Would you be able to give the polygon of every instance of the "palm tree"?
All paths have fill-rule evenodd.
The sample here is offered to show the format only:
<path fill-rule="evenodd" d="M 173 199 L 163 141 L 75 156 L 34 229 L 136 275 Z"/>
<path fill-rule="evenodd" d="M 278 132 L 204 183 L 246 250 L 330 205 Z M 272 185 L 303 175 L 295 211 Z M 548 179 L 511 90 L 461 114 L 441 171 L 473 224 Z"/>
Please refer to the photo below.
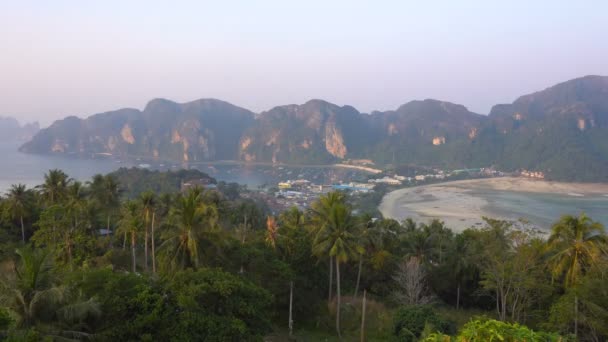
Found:
<path fill-rule="evenodd" d="M 340 264 L 357 257 L 361 252 L 361 248 L 359 244 L 358 238 L 354 230 L 355 223 L 349 207 L 344 203 L 336 203 L 332 205 L 327 213 L 327 221 L 323 225 L 323 229 L 317 230 L 313 243 L 313 253 L 317 255 L 328 255 L 335 260 L 336 274 L 336 296 L 337 300 L 336 311 L 336 329 L 339 337 L 341 338 L 340 323 L 341 299 L 340 278 Z"/>
<path fill-rule="evenodd" d="M 118 183 L 113 176 L 109 175 L 104 176 L 99 174 L 93 176 L 92 181 L 89 183 L 92 196 L 97 203 L 97 204 L 106 214 L 106 228 L 110 243 L 111 248 L 111 228 L 110 221 L 113 210 L 117 208 L 119 204 L 120 191 Z"/>
<path fill-rule="evenodd" d="M 448 246 L 448 242 L 452 240 L 453 233 L 450 229 L 446 228 L 444 222 L 436 219 L 434 219 L 428 224 L 423 224 L 422 228 L 429 237 L 431 243 L 431 247 L 433 251 L 433 262 L 438 265 L 442 264 L 443 260 L 443 256 L 444 252 Z"/>
<path fill-rule="evenodd" d="M 310 212 L 311 219 L 310 222 L 310 229 L 313 236 L 317 235 L 321 231 L 327 229 L 327 222 L 328 224 L 331 209 L 335 204 L 342 203 L 345 201 L 343 192 L 334 191 L 321 196 L 320 196 L 318 200 L 311 205 Z M 330 254 L 329 259 L 329 275 L 328 298 L 328 302 L 332 301 L 333 278 L 333 258 Z"/>
<path fill-rule="evenodd" d="M 19 218 L 21 227 L 22 242 L 25 242 L 25 235 L 24 216 L 28 216 L 30 208 L 31 193 L 24 184 L 19 184 L 17 185 L 12 185 L 9 191 L 7 196 L 10 213 L 13 218 Z"/>
<path fill-rule="evenodd" d="M 18 318 L 17 323 L 19 327 L 30 327 L 37 323 L 39 315 L 44 307 L 50 303 L 55 303 L 60 300 L 61 292 L 58 288 L 53 286 L 51 257 L 50 259 L 48 251 L 41 249 L 24 248 L 16 250 L 16 254 L 20 257 L 20 261 L 16 266 L 14 270 L 14 278 L 2 279 L 0 295 L 0 302 L 16 314 Z"/>
<path fill-rule="evenodd" d="M 279 220 L 281 224 L 279 226 L 289 229 L 301 229 L 304 224 L 304 215 L 297 207 L 293 206 L 288 209 L 284 211 L 280 214 Z"/>
<path fill-rule="evenodd" d="M 563 279 L 565 288 L 574 288 L 580 283 L 581 279 L 588 269 L 597 263 L 603 255 L 606 255 L 606 234 L 603 225 L 598 222 L 593 221 L 583 213 L 578 216 L 564 215 L 557 223 L 553 225 L 551 234 L 548 241 L 548 247 L 552 254 L 549 259 L 549 266 L 554 277 Z M 577 335 L 578 329 L 578 298 L 575 293 L 575 315 L 574 334 Z"/>
<path fill-rule="evenodd" d="M 213 205 L 204 204 L 201 200 L 201 189 L 192 189 L 184 196 L 180 196 L 177 200 L 176 206 L 170 215 L 173 222 L 173 229 L 167 231 L 165 240 L 161 246 L 166 260 L 166 266 L 170 269 L 182 268 L 182 269 L 190 267 L 197 268 L 200 262 L 199 247 L 205 237 L 209 238 L 209 233 L 213 233 L 217 225 L 218 215 L 217 208 Z"/>
<path fill-rule="evenodd" d="M 304 223 L 304 215 L 297 207 L 293 206 L 279 215 L 279 220 L 280 224 L 278 230 L 274 236 L 275 243 L 274 244 L 282 255 L 289 263 L 293 263 L 293 257 L 296 247 L 295 248 L 297 234 L 301 234 Z M 292 278 L 289 285 L 290 289 L 289 302 L 289 313 L 288 322 L 289 336 L 293 336 L 293 306 L 294 282 Z"/>
<path fill-rule="evenodd" d="M 86 337 L 90 335 L 78 330 L 76 322 L 82 322 L 88 317 L 98 316 L 100 312 L 98 303 L 92 299 L 85 300 L 81 298 L 68 288 L 55 285 L 54 270 L 50 253 L 44 249 L 23 248 L 15 250 L 20 259 L 16 264 L 13 273 L 4 275 L 0 279 L 0 305 L 12 311 L 17 318 L 17 328 L 27 329 L 38 325 L 45 330 L 51 330 L 45 335 L 64 340 L 61 335 Z M 68 328 L 62 331 L 61 327 Z"/>
<path fill-rule="evenodd" d="M 44 176 L 44 183 L 36 187 L 40 190 L 40 199 L 46 204 L 47 208 L 58 204 L 66 195 L 67 191 L 67 187 L 71 180 L 66 173 L 58 169 L 53 169 L 48 171 Z M 52 226 L 52 233 L 54 237 L 56 233 L 56 226 Z"/>
<path fill-rule="evenodd" d="M 426 231 L 417 227 L 414 231 L 408 231 L 405 235 L 404 241 L 405 245 L 405 251 L 406 256 L 410 257 L 414 257 L 422 263 L 424 264 L 432 262 L 432 257 L 434 253 L 435 248 L 433 242 L 433 237 Z"/>
<path fill-rule="evenodd" d="M 360 246 L 361 246 L 359 255 L 358 256 L 359 260 L 356 284 L 353 297 L 356 298 L 358 293 L 360 282 L 364 256 L 370 252 L 374 245 L 377 245 L 377 239 L 381 237 L 374 232 L 374 223 L 371 215 L 365 214 L 358 218 L 358 224 L 356 225 L 358 229 L 358 237 Z"/>
<path fill-rule="evenodd" d="M 145 270 L 148 271 L 148 246 L 149 234 L 148 225 L 150 221 L 150 215 L 154 212 L 154 208 L 156 204 L 156 198 L 154 193 L 150 191 L 147 191 L 140 194 L 139 200 L 141 207 L 143 211 L 144 221 L 144 231 L 145 229 L 144 238 L 144 250 Z"/>
<path fill-rule="evenodd" d="M 66 244 L 68 260 L 68 262 L 71 266 L 73 251 L 73 243 L 72 238 L 81 224 L 80 219 L 87 206 L 84 187 L 80 181 L 74 181 L 67 186 L 64 198 L 65 198 L 65 211 L 70 222 L 69 227 L 64 227 L 64 240 Z"/>
<path fill-rule="evenodd" d="M 119 223 L 119 228 L 125 235 L 130 233 L 131 239 L 132 265 L 132 272 L 136 273 L 136 244 L 137 234 L 142 228 L 141 212 L 137 202 L 133 201 L 128 201 L 123 204 L 121 211 L 121 219 Z"/>
<path fill-rule="evenodd" d="M 449 265 L 457 279 L 457 286 L 456 307 L 457 311 L 460 307 L 460 294 L 461 290 L 462 280 L 470 268 L 469 263 L 469 248 L 467 240 L 465 236 L 461 234 L 457 234 L 455 238 L 449 249 L 450 261 Z"/>
<path fill-rule="evenodd" d="M 72 181 L 63 171 L 56 169 L 47 171 L 49 172 L 44 175 L 44 183 L 41 185 L 39 187 L 43 200 L 46 200 L 47 205 L 51 205 L 55 204 L 59 201 L 65 197 L 69 183 Z"/>

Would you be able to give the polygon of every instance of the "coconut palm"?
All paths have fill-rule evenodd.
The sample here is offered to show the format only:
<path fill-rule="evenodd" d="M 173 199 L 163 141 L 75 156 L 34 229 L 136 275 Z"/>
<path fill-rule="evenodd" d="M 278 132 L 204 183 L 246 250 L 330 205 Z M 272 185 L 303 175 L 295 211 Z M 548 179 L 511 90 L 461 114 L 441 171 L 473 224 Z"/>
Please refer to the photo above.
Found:
<path fill-rule="evenodd" d="M 145 270 L 148 271 L 148 251 L 149 231 L 148 227 L 156 205 L 156 197 L 154 193 L 150 191 L 147 191 L 140 194 L 139 200 L 141 208 L 143 212 L 144 222 L 144 250 Z"/>
<path fill-rule="evenodd" d="M 111 234 L 111 227 L 110 222 L 112 213 L 119 205 L 120 190 L 118 183 L 113 176 L 109 175 L 104 176 L 100 174 L 94 176 L 89 184 L 92 196 L 98 207 L 106 213 L 106 229 L 109 237 Z"/>
<path fill-rule="evenodd" d="M 426 231 L 420 228 L 416 228 L 415 230 L 407 232 L 403 240 L 404 244 L 404 251 L 406 256 L 410 257 L 414 257 L 422 263 L 425 264 L 432 262 L 432 257 L 434 253 L 435 249 L 433 237 Z"/>
<path fill-rule="evenodd" d="M 304 214 L 296 207 L 294 206 L 280 214 L 279 219 L 280 224 L 274 238 L 276 247 L 279 252 L 288 262 L 292 263 L 295 250 L 296 250 L 296 241 L 298 234 L 303 234 Z M 288 321 L 289 335 L 292 336 L 293 332 L 293 308 L 294 282 L 292 279 L 289 285 L 290 289 L 289 302 L 289 314 Z"/>
<path fill-rule="evenodd" d="M 279 218 L 280 226 L 289 229 L 302 229 L 304 224 L 304 215 L 297 207 L 293 206 L 286 210 L 281 213 Z"/>
<path fill-rule="evenodd" d="M 359 243 L 361 247 L 359 251 L 358 260 L 358 268 L 356 284 L 353 297 L 356 298 L 358 293 L 362 271 L 363 261 L 366 255 L 370 252 L 374 245 L 378 245 L 377 240 L 381 237 L 374 232 L 374 224 L 371 215 L 365 214 L 357 219 L 357 232 Z"/>
<path fill-rule="evenodd" d="M 121 219 L 119 223 L 119 230 L 124 234 L 130 234 L 131 238 L 132 267 L 132 272 L 136 272 L 136 242 L 138 233 L 142 230 L 143 224 L 141 217 L 141 211 L 139 206 L 137 202 L 133 201 L 128 201 L 123 204 L 121 211 Z"/>
<path fill-rule="evenodd" d="M 71 265 L 73 253 L 74 238 L 78 229 L 80 229 L 82 222 L 82 217 L 86 210 L 87 205 L 85 189 L 82 183 L 78 181 L 74 181 L 67 186 L 64 197 L 64 204 L 61 205 L 64 209 L 66 215 L 66 219 L 69 223 L 68 225 L 61 227 L 60 225 L 64 241 L 69 264 Z"/>
<path fill-rule="evenodd" d="M 457 284 L 456 309 L 460 309 L 460 296 L 462 281 L 463 279 L 469 271 L 470 267 L 469 246 L 468 242 L 465 236 L 461 234 L 457 234 L 448 251 L 449 255 L 449 265 L 451 268 L 453 273 L 457 279 Z"/>
<path fill-rule="evenodd" d="M 53 286 L 52 264 L 48 251 L 41 249 L 24 248 L 16 250 L 16 254 L 20 257 L 20 262 L 16 265 L 15 270 L 14 277 L 10 278 L 3 278 L 1 283 L 0 300 L 3 306 L 8 308 L 18 316 L 17 325 L 24 328 L 30 327 L 34 325 L 38 322 L 40 314 L 47 305 L 56 303 L 61 300 L 62 291 L 57 287 Z"/>
<path fill-rule="evenodd" d="M 354 258 L 361 254 L 361 246 L 360 248 L 358 237 L 354 228 L 355 224 L 350 208 L 345 203 L 335 203 L 330 207 L 326 217 L 327 221 L 323 223 L 323 229 L 318 229 L 313 240 L 313 253 L 317 255 L 327 255 L 335 260 L 336 274 L 336 331 L 341 339 L 340 321 L 341 301 L 340 276 L 340 265 Z"/>
<path fill-rule="evenodd" d="M 200 257 L 199 248 L 205 238 L 210 239 L 217 226 L 218 214 L 216 206 L 206 204 L 201 201 L 201 189 L 192 189 L 185 195 L 180 196 L 177 200 L 176 206 L 170 214 L 172 223 L 172 228 L 167 231 L 165 235 L 165 240 L 161 246 L 161 249 L 168 268 L 173 270 L 179 268 L 198 268 L 200 261 Z"/>
<path fill-rule="evenodd" d="M 22 242 L 25 242 L 25 231 L 24 218 L 29 214 L 30 210 L 31 201 L 32 195 L 30 190 L 28 190 L 24 184 L 13 185 L 8 192 L 7 197 L 9 210 L 13 218 L 19 218 L 21 228 Z"/>
<path fill-rule="evenodd" d="M 86 327 L 81 324 L 89 317 L 99 316 L 100 312 L 98 303 L 93 299 L 85 299 L 78 293 L 62 286 L 57 286 L 51 255 L 46 249 L 21 248 L 15 252 L 19 257 L 12 274 L 5 274 L 0 279 L 0 305 L 10 310 L 17 319 L 17 329 L 27 329 L 39 325 L 44 334 L 55 340 L 65 340 L 67 336 L 85 338 L 90 335 L 81 330 Z"/>
<path fill-rule="evenodd" d="M 63 171 L 56 169 L 47 171 L 49 172 L 44 175 L 44 183 L 41 185 L 39 187 L 41 194 L 42 199 L 46 202 L 47 205 L 52 205 L 57 203 L 64 198 L 67 192 L 67 188 L 69 184 L 72 180 Z"/>
<path fill-rule="evenodd" d="M 606 254 L 606 234 L 603 225 L 598 222 L 593 221 L 583 213 L 577 217 L 568 215 L 563 216 L 557 223 L 553 225 L 551 234 L 548 241 L 548 247 L 551 253 L 549 260 L 549 264 L 554 278 L 562 279 L 565 288 L 575 288 L 580 282 L 584 274 Z M 574 334 L 577 335 L 578 325 L 578 298 L 575 293 L 575 311 Z"/>
<path fill-rule="evenodd" d="M 310 228 L 312 236 L 316 235 L 321 231 L 327 229 L 331 208 L 336 204 L 345 202 L 344 194 L 340 192 L 334 191 L 318 197 L 320 198 L 312 204 L 310 210 Z M 329 275 L 328 298 L 328 302 L 332 301 L 333 279 L 333 269 L 334 261 L 332 256 L 329 256 Z"/>

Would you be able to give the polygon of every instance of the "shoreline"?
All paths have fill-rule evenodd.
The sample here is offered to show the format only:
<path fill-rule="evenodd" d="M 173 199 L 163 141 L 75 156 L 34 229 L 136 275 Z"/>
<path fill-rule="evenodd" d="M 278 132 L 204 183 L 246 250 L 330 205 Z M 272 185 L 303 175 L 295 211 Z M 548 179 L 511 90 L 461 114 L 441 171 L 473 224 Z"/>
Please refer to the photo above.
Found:
<path fill-rule="evenodd" d="M 120 157 L 107 153 L 95 153 L 83 155 L 79 154 L 55 153 L 38 153 L 22 151 L 17 148 L 17 152 L 25 154 L 47 157 L 56 157 L 74 160 L 111 160 L 117 163 L 131 163 L 135 166 L 142 164 L 148 164 L 152 163 L 156 165 L 163 164 L 188 166 L 201 165 L 232 165 L 255 166 L 280 167 L 297 168 L 336 168 L 351 169 L 373 174 L 383 173 L 383 170 L 372 167 L 340 163 L 328 164 L 318 164 L 278 163 L 258 161 L 228 160 L 198 161 L 180 161 L 168 159 L 156 159 L 147 157 L 135 156 Z"/>
<path fill-rule="evenodd" d="M 483 225 L 482 215 L 500 219 L 514 219 L 500 214 L 500 208 L 493 208 L 491 203 L 481 194 L 485 191 L 494 191 L 498 193 L 528 193 L 532 194 L 569 196 L 573 198 L 597 197 L 599 198 L 608 197 L 608 183 L 565 183 L 513 177 L 489 178 L 446 182 L 400 189 L 391 192 L 385 195 L 378 208 L 385 218 L 392 218 L 400 221 L 408 217 L 418 221 L 426 222 L 432 219 L 439 219 L 445 222 L 448 227 L 457 232 L 472 227 Z"/>

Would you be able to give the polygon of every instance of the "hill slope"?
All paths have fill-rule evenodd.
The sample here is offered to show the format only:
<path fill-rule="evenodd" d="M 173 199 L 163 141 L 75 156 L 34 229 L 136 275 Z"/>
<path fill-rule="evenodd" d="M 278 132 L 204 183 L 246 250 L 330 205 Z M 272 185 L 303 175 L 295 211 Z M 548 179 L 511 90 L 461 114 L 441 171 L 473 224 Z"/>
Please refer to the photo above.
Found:
<path fill-rule="evenodd" d="M 40 129 L 38 122 L 35 122 L 22 125 L 13 117 L 0 117 L 0 141 L 26 141 L 32 138 Z"/>
<path fill-rule="evenodd" d="M 262 162 L 329 163 L 351 158 L 367 158 L 381 164 L 410 164 L 449 168 L 496 166 L 507 171 L 522 169 L 544 171 L 551 179 L 586 181 L 608 181 L 608 81 L 608 77 L 587 76 L 559 84 L 541 91 L 520 97 L 511 104 L 495 105 L 488 116 L 470 112 L 464 106 L 436 100 L 412 101 L 393 111 L 364 114 L 349 106 L 340 106 L 320 100 L 312 100 L 304 104 L 279 106 L 257 115 L 245 109 L 217 100 L 205 99 L 182 104 L 160 99 L 152 100 L 144 110 L 126 109 L 94 115 L 86 119 L 69 117 L 40 132 L 20 149 L 26 153 L 57 153 L 87 156 L 97 153 L 105 153 L 125 157 L 131 156 L 187 162 L 221 160 L 237 160 Z"/>

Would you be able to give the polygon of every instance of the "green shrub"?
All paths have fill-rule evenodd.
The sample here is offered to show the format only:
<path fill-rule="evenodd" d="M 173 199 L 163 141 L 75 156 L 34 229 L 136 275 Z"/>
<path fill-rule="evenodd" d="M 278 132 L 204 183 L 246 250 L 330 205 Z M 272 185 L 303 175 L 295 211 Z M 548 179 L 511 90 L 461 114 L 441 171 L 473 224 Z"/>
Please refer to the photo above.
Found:
<path fill-rule="evenodd" d="M 447 333 L 453 332 L 453 325 L 449 322 L 444 320 L 436 314 L 436 312 L 429 306 L 406 306 L 398 309 L 395 315 L 393 329 L 393 333 L 398 341 L 417 341 L 425 330 L 436 331 Z"/>
<path fill-rule="evenodd" d="M 472 320 L 464 326 L 456 337 L 452 337 L 439 333 L 430 334 L 422 341 L 427 342 L 447 342 L 451 341 L 462 342 L 483 342 L 490 341 L 513 342 L 556 342 L 567 341 L 567 339 L 555 333 L 538 332 L 516 323 L 509 323 L 493 320 Z"/>
<path fill-rule="evenodd" d="M 8 329 L 11 324 L 13 320 L 10 316 L 7 310 L 3 308 L 0 308 L 0 332 Z"/>

